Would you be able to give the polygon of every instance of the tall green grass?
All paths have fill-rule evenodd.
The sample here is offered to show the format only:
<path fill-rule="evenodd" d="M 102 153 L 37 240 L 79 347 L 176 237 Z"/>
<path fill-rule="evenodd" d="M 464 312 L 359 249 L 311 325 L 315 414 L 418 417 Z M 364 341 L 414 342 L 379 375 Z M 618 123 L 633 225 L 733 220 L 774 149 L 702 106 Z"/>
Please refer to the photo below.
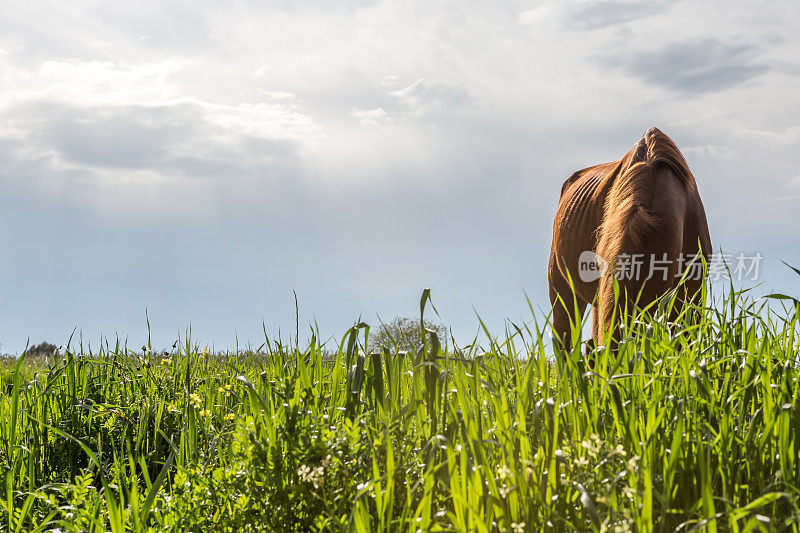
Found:
<path fill-rule="evenodd" d="M 257 350 L 211 354 L 184 338 L 165 353 L 135 353 L 123 345 L 106 343 L 96 352 L 71 345 L 46 365 L 12 361 L 0 370 L 0 531 L 243 531 L 306 530 L 357 531 L 674 531 L 798 530 L 800 488 L 799 317 L 795 301 L 775 312 L 742 292 L 730 291 L 719 305 L 698 307 L 692 320 L 665 321 L 666 299 L 643 314 L 623 316 L 620 349 L 598 351 L 589 370 L 578 347 L 560 357 L 553 357 L 545 318 L 509 327 L 505 335 L 476 340 L 460 349 L 430 333 L 417 353 L 394 352 L 365 353 L 370 327 L 362 322 L 345 333 L 337 346 L 321 345 L 316 334 L 305 348 L 268 340 Z M 420 315 L 431 307 L 427 291 L 420 302 Z"/>

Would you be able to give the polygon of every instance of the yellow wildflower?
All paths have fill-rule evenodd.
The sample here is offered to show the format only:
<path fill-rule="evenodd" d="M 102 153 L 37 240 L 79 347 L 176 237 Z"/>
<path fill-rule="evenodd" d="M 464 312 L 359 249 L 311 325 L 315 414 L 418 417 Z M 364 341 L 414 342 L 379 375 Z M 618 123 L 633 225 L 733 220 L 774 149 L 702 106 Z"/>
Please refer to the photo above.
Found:
<path fill-rule="evenodd" d="M 201 400 L 199 395 L 195 393 L 191 393 L 189 398 L 190 404 L 199 409 L 201 405 Z"/>

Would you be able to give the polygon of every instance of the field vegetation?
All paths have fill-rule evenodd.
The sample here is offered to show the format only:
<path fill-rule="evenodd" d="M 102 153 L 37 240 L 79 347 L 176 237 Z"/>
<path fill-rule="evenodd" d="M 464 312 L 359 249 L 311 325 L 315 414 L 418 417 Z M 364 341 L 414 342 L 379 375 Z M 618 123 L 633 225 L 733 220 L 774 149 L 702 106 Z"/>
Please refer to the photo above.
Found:
<path fill-rule="evenodd" d="M 668 323 L 669 296 L 643 312 L 622 317 L 622 340 L 616 354 L 599 348 L 589 369 L 578 345 L 570 352 L 554 358 L 545 317 L 509 326 L 501 337 L 485 332 L 468 346 L 454 346 L 438 328 L 424 331 L 414 352 L 381 343 L 379 352 L 369 349 L 370 327 L 362 322 L 344 333 L 338 345 L 321 344 L 317 334 L 305 345 L 267 340 L 261 348 L 233 353 L 211 353 L 190 339 L 181 339 L 169 350 L 134 350 L 110 342 L 93 351 L 72 344 L 38 360 L 9 359 L 0 365 L 0 531 L 485 531 L 760 531 L 800 529 L 800 388 L 798 366 L 799 303 L 786 297 L 770 310 L 763 302 L 731 289 L 713 306 L 709 295 L 692 311 L 698 319 Z M 433 312 L 427 290 L 420 301 L 420 321 Z"/>

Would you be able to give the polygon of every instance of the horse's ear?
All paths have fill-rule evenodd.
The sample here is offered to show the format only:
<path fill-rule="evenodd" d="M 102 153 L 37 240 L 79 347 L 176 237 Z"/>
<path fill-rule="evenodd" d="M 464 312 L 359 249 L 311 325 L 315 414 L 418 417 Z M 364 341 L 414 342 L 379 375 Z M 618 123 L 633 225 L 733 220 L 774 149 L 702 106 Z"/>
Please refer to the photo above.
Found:
<path fill-rule="evenodd" d="M 643 138 L 637 142 L 626 155 L 625 160 L 625 166 L 623 170 L 629 168 L 638 163 L 645 162 L 647 158 L 648 148 L 645 138 Z"/>
<path fill-rule="evenodd" d="M 636 149 L 634 156 L 634 163 L 644 162 L 647 158 L 648 150 L 648 146 L 645 139 L 641 139 L 637 144 Z"/>

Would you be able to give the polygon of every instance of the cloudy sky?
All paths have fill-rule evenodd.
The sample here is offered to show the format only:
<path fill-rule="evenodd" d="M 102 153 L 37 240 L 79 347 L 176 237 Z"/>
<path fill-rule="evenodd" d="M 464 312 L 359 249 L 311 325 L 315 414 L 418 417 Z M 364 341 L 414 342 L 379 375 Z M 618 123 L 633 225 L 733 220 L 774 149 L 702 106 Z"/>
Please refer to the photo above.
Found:
<path fill-rule="evenodd" d="M 705 203 L 715 249 L 763 253 L 761 289 L 798 293 L 798 279 L 780 261 L 800 265 L 800 61 L 800 9 L 792 2 L 491 2 L 339 1 L 222 2 L 201 0 L 130 3 L 75 0 L 71 2 L 15 2 L 0 12 L 0 352 L 17 353 L 30 341 L 63 343 L 76 326 L 86 342 L 118 335 L 138 347 L 146 340 L 145 311 L 149 314 L 154 345 L 164 346 L 191 325 L 195 340 L 220 348 L 262 341 L 262 319 L 270 335 L 295 333 L 293 289 L 298 296 L 301 329 L 316 321 L 324 334 L 339 336 L 359 317 L 371 323 L 417 312 L 421 289 L 430 286 L 441 317 L 463 339 L 477 331 L 476 311 L 499 331 L 506 320 L 531 320 L 526 294 L 537 313 L 547 307 L 545 271 L 559 186 L 575 169 L 618 158 L 653 124 L 674 138 L 689 160 Z"/>

